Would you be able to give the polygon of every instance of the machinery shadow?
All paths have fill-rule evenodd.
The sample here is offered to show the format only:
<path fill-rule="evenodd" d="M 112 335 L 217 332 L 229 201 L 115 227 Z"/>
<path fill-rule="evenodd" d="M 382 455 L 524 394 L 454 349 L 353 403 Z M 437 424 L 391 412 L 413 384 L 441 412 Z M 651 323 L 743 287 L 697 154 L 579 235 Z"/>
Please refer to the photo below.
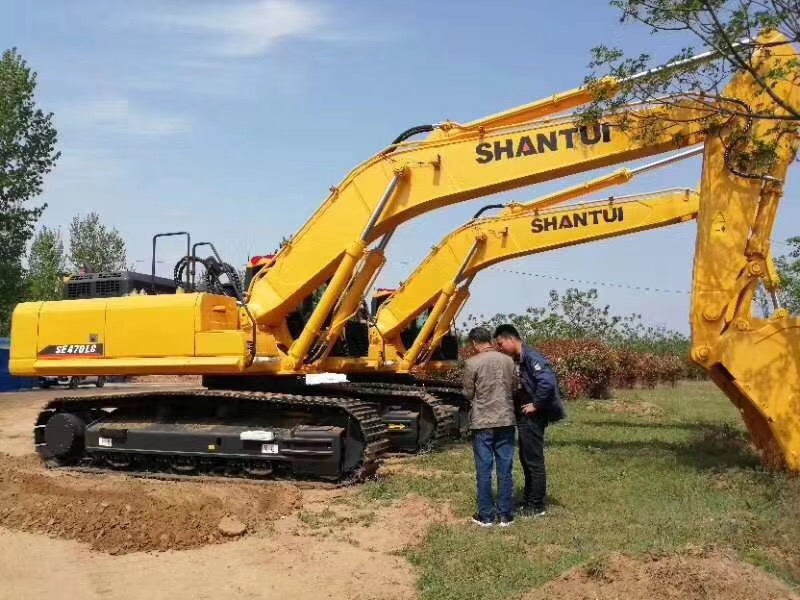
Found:
<path fill-rule="evenodd" d="M 691 428 L 697 430 L 691 439 L 671 442 L 662 440 L 634 440 L 620 441 L 587 438 L 568 440 L 552 440 L 549 444 L 550 448 L 567 447 L 579 448 L 589 453 L 601 452 L 603 457 L 624 463 L 634 457 L 672 455 L 678 464 L 688 466 L 699 471 L 717 471 L 735 468 L 746 469 L 761 469 L 759 456 L 744 432 L 728 424 L 698 424 Z M 681 428 L 690 429 L 682 424 Z M 670 428 L 666 424 L 663 429 Z"/>
<path fill-rule="evenodd" d="M 667 423 L 645 422 L 620 421 L 608 419 L 596 420 L 586 421 L 584 425 L 604 427 L 617 427 L 631 429 L 647 429 L 670 430 L 685 430 L 689 431 L 705 429 L 709 427 L 714 427 L 716 424 L 708 422 L 701 422 L 689 423 L 683 422 Z"/>

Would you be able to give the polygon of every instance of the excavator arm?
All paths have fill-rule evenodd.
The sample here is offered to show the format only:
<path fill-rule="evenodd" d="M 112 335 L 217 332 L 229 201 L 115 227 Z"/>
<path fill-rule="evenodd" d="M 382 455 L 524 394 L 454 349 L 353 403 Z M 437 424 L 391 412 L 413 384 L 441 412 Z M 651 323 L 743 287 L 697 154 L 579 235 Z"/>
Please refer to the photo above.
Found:
<path fill-rule="evenodd" d="M 778 131 L 774 121 L 764 119 L 753 123 L 752 135 L 763 144 L 774 144 L 775 161 L 767 173 L 755 174 L 730 169 L 725 158 L 727 151 L 719 139 L 711 138 L 706 144 L 701 185 L 702 204 L 698 219 L 691 311 L 692 337 L 692 358 L 705 369 L 740 411 L 766 466 L 800 471 L 800 319 L 779 308 L 769 319 L 755 318 L 752 313 L 754 293 L 762 282 L 771 290 L 775 279 L 771 245 L 774 223 L 780 203 L 789 166 L 795 159 L 798 148 L 797 129 L 785 126 Z M 772 89 L 792 106 L 800 106 L 800 88 L 789 81 L 782 81 Z M 786 114 L 763 96 L 755 98 L 754 112 L 773 112 L 779 118 Z M 748 85 L 749 81 L 738 81 L 732 93 L 749 95 L 751 90 L 738 88 Z"/>
<path fill-rule="evenodd" d="M 462 304 L 457 292 L 465 282 L 470 282 L 481 271 L 500 262 L 520 257 L 680 223 L 695 219 L 699 206 L 699 196 L 687 188 L 667 191 L 572 205 L 548 210 L 535 208 L 515 207 L 496 217 L 474 221 L 448 235 L 427 257 L 396 294 L 381 306 L 376 316 L 376 328 L 386 344 L 402 355 L 401 371 L 410 369 L 441 318 L 451 321 L 455 314 L 445 314 L 451 303 Z M 411 348 L 405 352 L 399 335 L 413 320 L 431 306 L 431 312 Z"/>
<path fill-rule="evenodd" d="M 390 298 L 382 303 L 375 316 L 377 333 L 384 338 L 393 338 L 433 302 L 440 291 L 442 281 L 448 282 L 445 287 L 454 289 L 464 279 L 472 279 L 479 270 L 500 261 L 540 251 L 542 244 L 552 244 L 550 237 L 557 230 L 552 225 L 558 216 L 547 217 L 543 222 L 540 214 L 542 210 L 569 202 L 592 193 L 627 183 L 637 176 L 701 153 L 702 149 L 693 149 L 632 169 L 625 168 L 556 192 L 524 204 L 514 203 L 502 207 L 492 206 L 481 209 L 471 222 L 449 234 L 437 245 L 414 272 Z M 496 229 L 506 236 L 513 232 L 519 236 L 513 242 L 506 237 L 501 248 L 494 248 L 485 242 L 490 235 L 496 235 Z M 595 223 L 592 214 L 591 233 L 605 237 L 607 225 L 602 219 Z M 492 218 L 478 218 L 489 208 L 503 208 L 503 212 Z M 580 244 L 587 240 L 580 236 L 575 241 Z M 618 231 L 621 222 L 610 230 Z M 582 218 L 574 227 L 582 227 Z M 560 238 L 566 237 L 566 231 L 562 231 Z M 519 248 L 520 252 L 515 254 L 513 248 Z"/>
<path fill-rule="evenodd" d="M 361 299 L 367 289 L 346 289 L 368 244 L 391 233 L 401 223 L 436 208 L 482 196 L 701 143 L 705 137 L 705 127 L 699 109 L 672 109 L 664 118 L 682 122 L 666 129 L 655 139 L 640 139 L 621 131 L 617 125 L 621 118 L 609 117 L 603 124 L 575 128 L 571 119 L 537 122 L 520 128 L 495 130 L 488 127 L 465 128 L 451 138 L 408 144 L 375 158 L 358 168 L 342 183 L 309 222 L 280 253 L 272 267 L 257 275 L 250 287 L 248 306 L 258 324 L 277 331 L 281 321 L 295 304 L 327 281 L 327 288 L 298 339 L 283 341 L 290 344 L 288 366 L 296 365 L 305 358 L 336 303 L 347 293 Z M 364 286 L 372 280 L 372 274 L 357 274 Z M 374 260 L 377 269 L 382 260 Z"/>

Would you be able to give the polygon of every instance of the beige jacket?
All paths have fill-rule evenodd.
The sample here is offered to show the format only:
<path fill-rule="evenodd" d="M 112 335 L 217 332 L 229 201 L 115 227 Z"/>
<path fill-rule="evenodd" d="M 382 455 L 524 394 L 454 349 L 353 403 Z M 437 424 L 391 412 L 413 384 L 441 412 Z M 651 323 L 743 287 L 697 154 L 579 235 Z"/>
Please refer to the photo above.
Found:
<path fill-rule="evenodd" d="M 487 349 L 466 360 L 463 377 L 463 394 L 471 402 L 470 421 L 470 429 L 483 429 L 496 427 L 513 426 L 515 422 L 513 395 L 518 386 L 514 361 L 508 356 L 493 349 Z"/>

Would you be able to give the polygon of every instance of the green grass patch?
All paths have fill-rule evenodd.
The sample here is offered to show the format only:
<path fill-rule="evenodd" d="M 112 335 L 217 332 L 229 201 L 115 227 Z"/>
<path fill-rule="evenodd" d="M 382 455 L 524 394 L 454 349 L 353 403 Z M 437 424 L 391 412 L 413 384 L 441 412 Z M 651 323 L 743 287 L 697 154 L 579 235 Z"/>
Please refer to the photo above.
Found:
<path fill-rule="evenodd" d="M 544 520 L 518 520 L 511 529 L 487 531 L 471 527 L 465 520 L 475 509 L 474 467 L 471 449 L 467 443 L 411 460 L 416 471 L 435 470 L 437 477 L 420 477 L 400 473 L 364 487 L 361 498 L 375 502 L 400 498 L 413 492 L 437 501 L 449 501 L 465 523 L 432 528 L 424 544 L 410 552 L 409 559 L 419 568 L 422 597 L 441 599 L 480 598 L 491 599 L 508 598 L 547 581 L 572 566 L 584 564 L 601 573 L 606 557 L 613 552 L 636 553 L 677 551 L 689 545 L 733 547 L 746 559 L 798 586 L 800 582 L 800 483 L 792 477 L 764 472 L 751 448 L 736 410 L 712 384 L 687 382 L 673 389 L 619 391 L 613 402 L 572 402 L 568 422 L 553 426 L 548 433 L 547 465 L 551 512 Z M 518 490 L 523 480 L 517 464 L 516 481 Z"/>

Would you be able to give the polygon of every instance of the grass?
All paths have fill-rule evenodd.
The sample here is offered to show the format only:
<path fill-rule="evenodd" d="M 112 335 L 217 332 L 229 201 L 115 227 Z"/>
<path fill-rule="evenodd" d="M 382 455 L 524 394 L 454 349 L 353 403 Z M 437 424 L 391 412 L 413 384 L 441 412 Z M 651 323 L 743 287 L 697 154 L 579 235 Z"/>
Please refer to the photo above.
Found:
<path fill-rule="evenodd" d="M 570 567 L 584 565 L 601 575 L 609 553 L 675 552 L 690 546 L 733 547 L 745 559 L 776 574 L 797 587 L 800 580 L 800 483 L 794 477 L 762 471 L 737 413 L 724 396 L 708 383 L 682 383 L 675 389 L 620 391 L 613 403 L 571 403 L 569 421 L 552 427 L 548 433 L 549 445 L 547 454 L 551 511 L 545 520 L 518 520 L 511 529 L 486 531 L 470 527 L 465 518 L 474 511 L 474 466 L 470 447 L 465 444 L 411 460 L 416 470 L 436 470 L 436 478 L 397 474 L 363 488 L 363 499 L 375 502 L 400 498 L 411 492 L 439 501 L 449 501 L 466 522 L 432 529 L 423 545 L 409 552 L 409 559 L 419 569 L 422 598 L 450 599 L 473 598 L 495 599 L 515 597 L 523 591 L 545 583 Z M 523 480 L 517 464 L 516 483 L 518 488 Z"/>

